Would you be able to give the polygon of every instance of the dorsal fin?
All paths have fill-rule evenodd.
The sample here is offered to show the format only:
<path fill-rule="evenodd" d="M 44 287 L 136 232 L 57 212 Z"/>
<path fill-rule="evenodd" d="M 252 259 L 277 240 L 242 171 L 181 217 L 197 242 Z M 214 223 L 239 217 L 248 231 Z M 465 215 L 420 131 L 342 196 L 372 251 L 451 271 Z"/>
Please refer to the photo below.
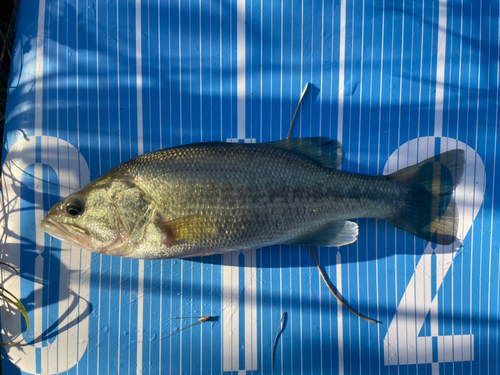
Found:
<path fill-rule="evenodd" d="M 329 168 L 338 168 L 342 163 L 344 158 L 344 154 L 341 143 L 328 137 L 315 137 L 313 138 L 295 138 L 265 143 L 267 145 L 286 149 L 309 156 Z"/>

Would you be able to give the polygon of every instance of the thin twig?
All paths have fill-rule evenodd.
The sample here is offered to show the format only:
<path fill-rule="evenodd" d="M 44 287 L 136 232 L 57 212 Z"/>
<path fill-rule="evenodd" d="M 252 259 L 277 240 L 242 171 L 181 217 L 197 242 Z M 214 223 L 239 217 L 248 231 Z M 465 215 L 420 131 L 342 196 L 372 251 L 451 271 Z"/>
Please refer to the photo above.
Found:
<path fill-rule="evenodd" d="M 276 348 L 278 340 L 281 335 L 282 334 L 286 324 L 286 317 L 287 313 L 285 312 L 283 312 L 279 325 L 278 330 L 276 333 L 276 334 L 273 346 L 272 359 L 272 367 L 274 370 L 275 354 Z"/>
<path fill-rule="evenodd" d="M 309 86 L 309 83 L 306 83 L 306 86 L 305 86 L 303 91 L 296 108 L 294 115 L 292 119 L 287 137 L 288 140 L 290 138 L 293 126 L 294 123 L 299 109 L 302 101 L 304 97 Z"/>
<path fill-rule="evenodd" d="M 173 333 L 168 336 L 161 339 L 159 340 L 161 341 L 170 337 L 182 331 L 197 325 L 200 324 L 205 323 L 203 322 L 209 321 L 215 318 L 217 318 L 217 316 L 201 316 L 203 317 L 189 317 L 185 318 L 181 317 L 175 318 L 170 318 L 173 319 L 195 319 L 197 318 L 198 320 L 197 322 L 187 326 Z"/>
<path fill-rule="evenodd" d="M 19 273 L 14 267 L 9 264 L 2 262 L 0 262 L 0 265 L 2 265 L 6 266 L 10 268 L 18 275 L 19 275 Z M 0 188 L 1 186 L 1 179 L 0 181 Z"/>
<path fill-rule="evenodd" d="M 313 256 L 316 263 L 318 269 L 325 283 L 331 292 L 344 307 L 349 311 L 358 317 L 369 322 L 377 324 L 377 323 L 381 323 L 381 322 L 361 315 L 355 311 L 350 308 L 343 300 L 341 296 L 339 296 L 331 286 L 323 272 L 320 266 L 312 246 L 310 246 L 310 250 Z"/>

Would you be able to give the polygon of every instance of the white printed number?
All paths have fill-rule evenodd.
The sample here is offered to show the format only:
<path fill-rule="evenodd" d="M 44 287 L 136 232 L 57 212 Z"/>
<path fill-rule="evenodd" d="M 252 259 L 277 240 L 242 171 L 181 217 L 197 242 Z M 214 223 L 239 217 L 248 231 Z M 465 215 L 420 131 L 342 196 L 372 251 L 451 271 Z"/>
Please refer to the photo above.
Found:
<path fill-rule="evenodd" d="M 451 246 L 434 245 L 429 243 L 419 262 L 399 304 L 395 315 L 390 324 L 384 340 L 384 362 L 386 366 L 469 361 L 474 361 L 474 338 L 473 334 L 457 335 L 439 335 L 437 314 L 438 308 L 438 292 L 457 252 Z M 455 198 L 460 219 L 458 237 L 464 240 L 483 202 L 485 183 L 485 169 L 482 160 L 472 148 L 463 143 L 453 139 L 442 137 L 440 141 L 440 152 L 458 148 L 466 151 L 466 166 L 463 180 L 457 188 Z M 385 175 L 433 156 L 437 139 L 433 137 L 423 137 L 411 141 L 403 145 L 391 155 L 384 170 Z M 425 321 L 430 312 L 431 336 L 419 336 Z M 434 271 L 431 269 L 433 260 L 438 266 Z M 435 292 L 431 290 L 433 282 L 435 286 Z"/>

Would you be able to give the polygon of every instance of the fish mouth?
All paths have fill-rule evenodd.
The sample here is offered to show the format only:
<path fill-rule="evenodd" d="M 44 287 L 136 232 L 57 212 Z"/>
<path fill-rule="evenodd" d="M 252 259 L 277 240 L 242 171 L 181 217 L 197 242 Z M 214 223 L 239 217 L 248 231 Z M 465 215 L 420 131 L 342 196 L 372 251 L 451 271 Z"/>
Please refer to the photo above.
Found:
<path fill-rule="evenodd" d="M 81 239 L 77 238 L 74 234 L 69 231 L 61 224 L 51 219 L 45 219 L 41 220 L 40 226 L 45 232 L 61 241 L 65 242 L 69 242 L 79 246 L 85 247 L 89 244 L 84 243 Z M 80 228 L 76 228 L 80 230 Z"/>

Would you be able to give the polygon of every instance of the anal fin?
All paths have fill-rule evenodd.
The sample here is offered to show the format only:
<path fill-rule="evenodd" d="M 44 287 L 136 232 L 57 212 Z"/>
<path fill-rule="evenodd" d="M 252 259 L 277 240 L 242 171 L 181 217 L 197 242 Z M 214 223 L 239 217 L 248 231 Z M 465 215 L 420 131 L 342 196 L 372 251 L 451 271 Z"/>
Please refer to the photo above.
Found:
<path fill-rule="evenodd" d="M 358 232 L 358 226 L 355 222 L 349 221 L 341 221 L 333 224 L 316 232 L 292 240 L 286 243 L 296 245 L 322 246 L 331 247 L 337 247 L 350 244 L 357 240 Z"/>

